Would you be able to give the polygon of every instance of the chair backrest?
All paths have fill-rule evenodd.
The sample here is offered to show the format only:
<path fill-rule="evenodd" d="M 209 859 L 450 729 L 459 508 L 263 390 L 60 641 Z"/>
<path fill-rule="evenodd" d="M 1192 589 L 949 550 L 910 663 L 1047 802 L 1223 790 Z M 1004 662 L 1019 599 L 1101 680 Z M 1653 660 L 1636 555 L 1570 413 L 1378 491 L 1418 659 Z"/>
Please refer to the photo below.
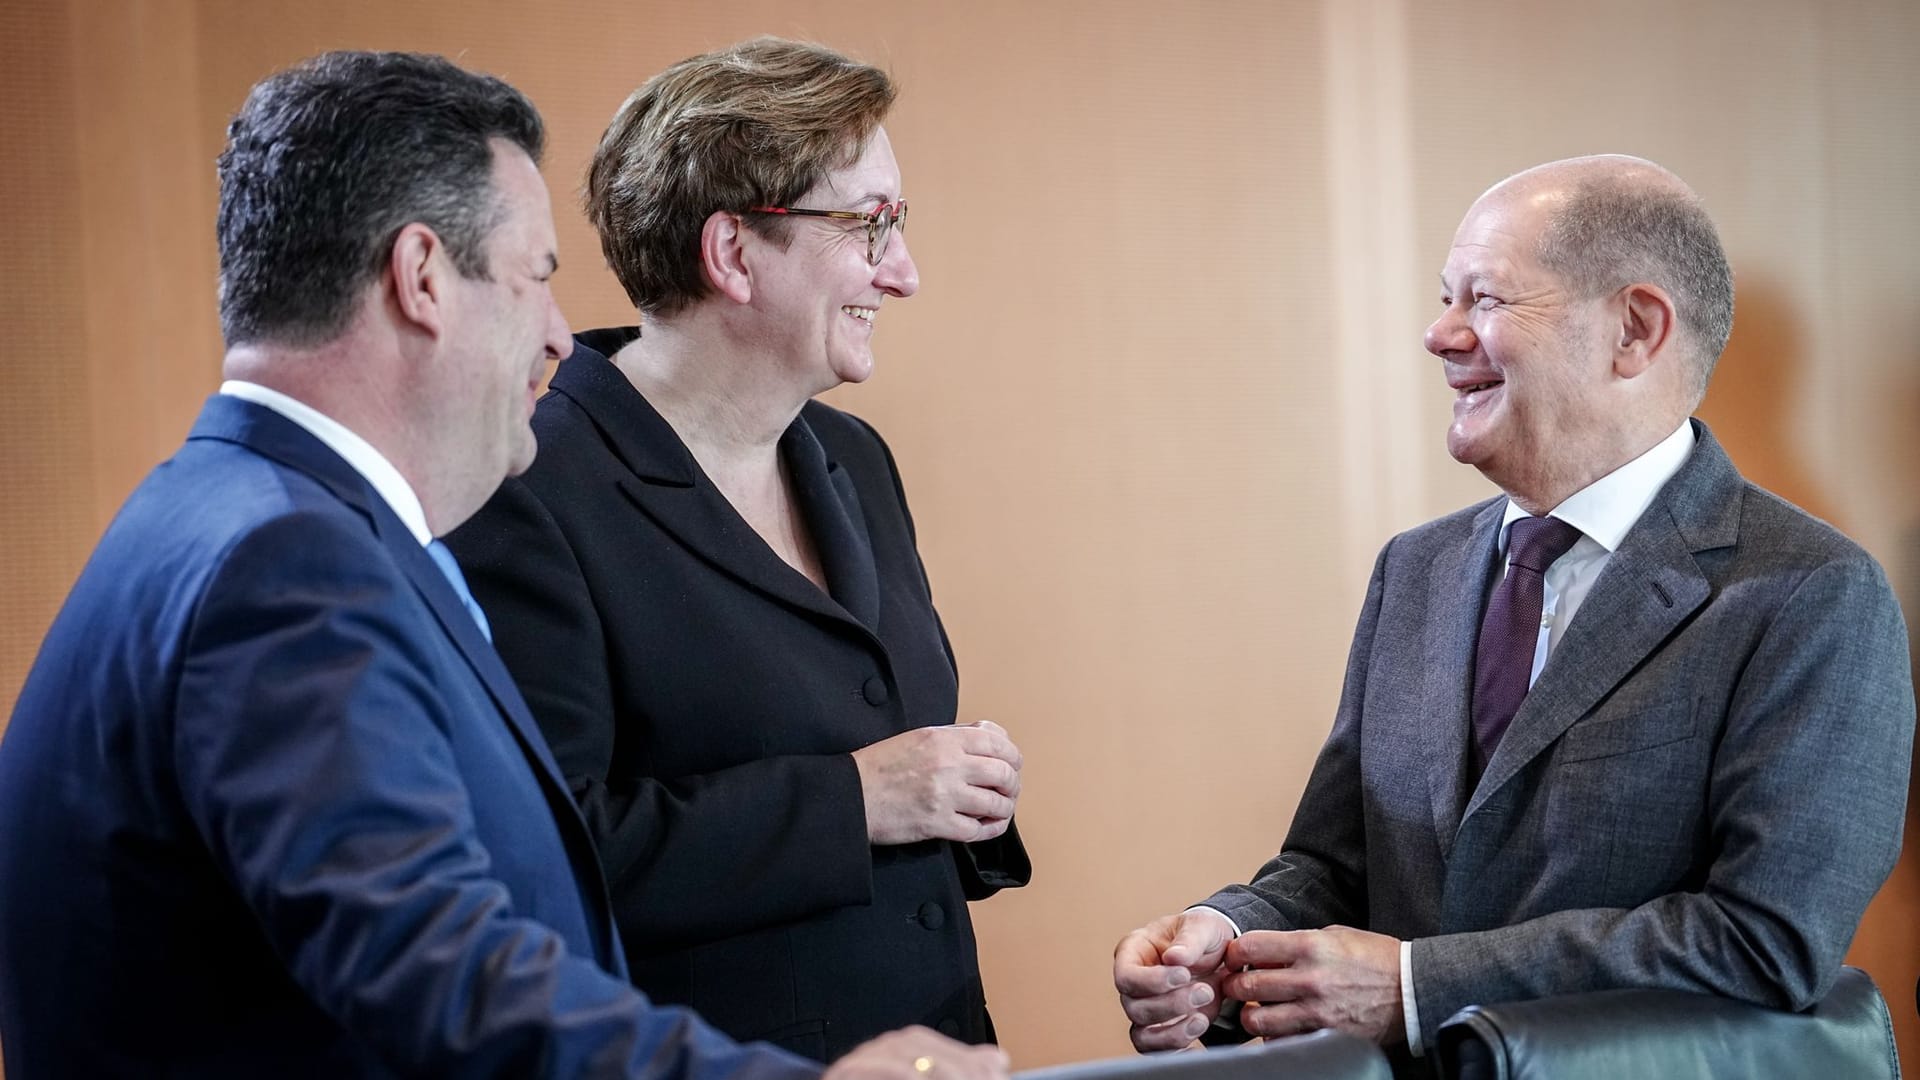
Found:
<path fill-rule="evenodd" d="M 1757 1079 L 1814 1077 L 1898 1080 L 1900 1073 L 1888 1007 L 1869 976 L 1856 968 L 1843 968 L 1827 998 L 1803 1014 L 1759 1007 L 1716 996 L 1664 990 L 1614 990 L 1490 1006 L 1469 1006 L 1441 1026 L 1437 1051 L 1443 1072 L 1451 1080 L 1597 1080 L 1631 1076 Z"/>
<path fill-rule="evenodd" d="M 1317 1080 L 1392 1080 L 1386 1055 L 1374 1043 L 1332 1031 L 1321 1031 L 1305 1035 L 1213 1050 L 1154 1054 L 1099 1060 L 1017 1072 L 1013 1080 L 1284 1080 L 1295 1077 Z"/>

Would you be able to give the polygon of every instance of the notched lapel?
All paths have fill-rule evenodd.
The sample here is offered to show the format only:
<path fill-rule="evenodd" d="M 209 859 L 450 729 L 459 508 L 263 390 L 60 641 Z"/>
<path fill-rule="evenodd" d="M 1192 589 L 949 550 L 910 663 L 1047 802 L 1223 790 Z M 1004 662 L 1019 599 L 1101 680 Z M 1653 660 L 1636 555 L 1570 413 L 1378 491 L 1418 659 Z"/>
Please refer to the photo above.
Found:
<path fill-rule="evenodd" d="M 692 554 L 746 586 L 782 602 L 841 622 L 857 622 L 846 609 L 778 557 L 710 482 L 703 479 L 690 486 L 673 485 L 622 476 L 618 486 L 639 509 Z"/>
<path fill-rule="evenodd" d="M 797 420 L 781 442 L 801 507 L 821 558 L 832 595 L 845 610 L 870 630 L 878 630 L 880 596 L 877 566 L 860 500 L 852 477 L 837 462 L 830 460 L 804 418 Z"/>
<path fill-rule="evenodd" d="M 583 343 L 557 370 L 551 384 L 555 391 L 573 400 L 589 418 L 630 473 L 619 478 L 617 487 L 637 508 L 690 553 L 743 584 L 777 600 L 843 623 L 861 626 L 861 620 L 780 559 L 734 509 L 706 475 L 670 426 L 612 361 Z M 805 435 L 824 464 L 824 455 L 810 431 Z M 632 331 L 613 332 L 620 341 L 631 340 Z M 834 581 L 835 566 L 826 564 L 830 582 Z M 783 449 L 794 434 L 792 428 L 783 437 Z M 815 537 L 824 550 L 827 540 Z"/>
<path fill-rule="evenodd" d="M 1422 662 L 1426 674 L 1419 723 L 1426 756 L 1434 825 L 1443 857 L 1449 857 L 1467 801 L 1468 740 L 1472 725 L 1469 709 L 1474 652 L 1482 609 L 1496 561 L 1497 539 L 1506 500 L 1496 498 L 1475 518 L 1469 539 L 1436 559 L 1430 568 L 1427 629 L 1422 645 Z"/>
<path fill-rule="evenodd" d="M 527 756 L 538 762 L 547 782 L 567 800 L 571 798 L 567 784 L 504 665 L 444 575 L 405 526 L 383 508 L 374 513 L 375 530 L 401 568 L 508 720 Z"/>

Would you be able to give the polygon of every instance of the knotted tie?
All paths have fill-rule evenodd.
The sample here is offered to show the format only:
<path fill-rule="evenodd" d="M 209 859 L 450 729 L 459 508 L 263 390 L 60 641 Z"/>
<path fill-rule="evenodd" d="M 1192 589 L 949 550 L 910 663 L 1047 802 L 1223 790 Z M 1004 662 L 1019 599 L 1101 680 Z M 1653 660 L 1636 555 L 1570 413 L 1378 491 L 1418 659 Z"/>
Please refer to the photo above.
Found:
<path fill-rule="evenodd" d="M 427 552 L 441 571 L 484 636 L 491 642 L 491 631 L 487 618 L 472 594 L 453 554 L 441 540 L 434 539 L 426 547 Z"/>
<path fill-rule="evenodd" d="M 1581 538 L 1580 530 L 1558 519 L 1529 517 L 1514 520 L 1509 531 L 1509 571 L 1488 602 L 1477 641 L 1471 711 L 1474 739 L 1473 775 L 1477 781 L 1528 692 L 1542 614 L 1545 570 Z"/>

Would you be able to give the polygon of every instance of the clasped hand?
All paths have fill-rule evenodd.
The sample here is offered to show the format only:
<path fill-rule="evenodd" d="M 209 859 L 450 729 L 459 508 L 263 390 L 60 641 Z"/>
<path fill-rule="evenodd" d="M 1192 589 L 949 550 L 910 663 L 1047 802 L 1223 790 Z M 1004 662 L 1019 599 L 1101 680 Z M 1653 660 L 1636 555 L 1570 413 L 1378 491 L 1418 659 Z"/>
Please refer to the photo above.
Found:
<path fill-rule="evenodd" d="M 1122 939 L 1115 951 L 1114 977 L 1135 1049 L 1146 1051 L 1186 1048 L 1214 1021 L 1222 999 L 1241 1000 L 1240 1023 L 1250 1035 L 1278 1037 L 1331 1028 L 1387 1044 L 1404 1038 L 1398 939 L 1341 926 L 1299 931 L 1251 931 L 1236 938 L 1226 917 L 1206 908 L 1160 918 Z"/>
<path fill-rule="evenodd" d="M 870 844 L 893 845 L 932 839 L 972 842 L 996 838 L 1006 831 L 1020 792 L 1021 753 L 1002 728 L 989 720 L 971 724 L 918 728 L 864 747 L 852 754 L 862 785 Z"/>

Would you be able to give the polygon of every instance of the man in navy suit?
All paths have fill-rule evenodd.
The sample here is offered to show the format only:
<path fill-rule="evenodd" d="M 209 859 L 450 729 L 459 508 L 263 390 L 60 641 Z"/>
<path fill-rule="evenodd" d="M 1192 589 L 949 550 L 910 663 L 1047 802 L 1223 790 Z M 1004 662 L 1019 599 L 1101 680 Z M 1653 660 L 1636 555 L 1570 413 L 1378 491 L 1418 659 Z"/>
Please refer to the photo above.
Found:
<path fill-rule="evenodd" d="M 598 860 L 563 780 L 499 660 L 457 567 L 438 541 L 535 455 L 529 419 L 544 364 L 572 347 L 548 283 L 558 264 L 548 196 L 536 165 L 545 138 L 538 114 L 512 87 L 429 56 L 335 52 L 270 78 L 252 91 L 220 160 L 219 240 L 226 383 L 205 408 L 183 448 L 139 486 L 108 530 L 45 641 L 0 747 L 0 1020 L 9 1076 L 621 1076 L 811 1080 L 820 1067 L 767 1046 L 737 1046 L 682 1009 L 654 1006 L 628 985 Z M 882 1036 L 830 1069 L 847 1080 L 1003 1076 L 1005 1057 L 917 1030 Z"/>

